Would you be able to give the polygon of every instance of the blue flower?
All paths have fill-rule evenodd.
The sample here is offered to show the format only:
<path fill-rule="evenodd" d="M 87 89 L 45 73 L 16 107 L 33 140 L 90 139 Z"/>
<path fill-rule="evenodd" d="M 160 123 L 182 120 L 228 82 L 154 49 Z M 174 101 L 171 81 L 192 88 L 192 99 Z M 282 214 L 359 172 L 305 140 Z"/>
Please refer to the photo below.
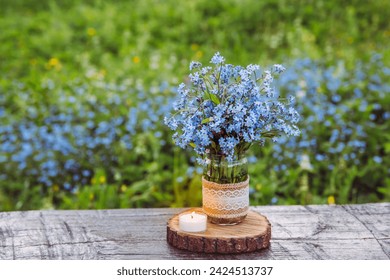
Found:
<path fill-rule="evenodd" d="M 200 62 L 192 61 L 190 64 L 189 68 L 190 70 L 191 71 L 198 68 L 202 67 L 202 64 Z"/>
<path fill-rule="evenodd" d="M 378 163 L 379 164 L 383 162 L 381 161 L 383 161 L 381 157 L 377 156 L 374 156 L 373 158 L 374 162 Z"/>
<path fill-rule="evenodd" d="M 224 63 L 225 60 L 224 57 L 221 56 L 219 52 L 217 52 L 212 58 L 210 62 L 213 64 L 219 64 Z"/>
<path fill-rule="evenodd" d="M 277 73 L 279 74 L 285 71 L 286 69 L 285 67 L 279 64 L 275 64 L 274 66 L 273 64 L 273 70 Z"/>

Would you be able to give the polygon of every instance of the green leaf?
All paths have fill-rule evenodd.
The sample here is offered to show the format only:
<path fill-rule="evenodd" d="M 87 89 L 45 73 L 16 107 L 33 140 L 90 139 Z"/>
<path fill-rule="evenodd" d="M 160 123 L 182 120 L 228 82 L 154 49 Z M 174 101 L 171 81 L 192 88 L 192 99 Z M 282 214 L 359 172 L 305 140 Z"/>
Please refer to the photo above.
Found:
<path fill-rule="evenodd" d="M 210 100 L 215 104 L 217 105 L 220 104 L 220 101 L 216 95 L 211 93 L 207 93 L 205 97 L 205 100 Z"/>
<path fill-rule="evenodd" d="M 208 117 L 210 118 L 206 118 L 202 120 L 201 124 L 209 123 L 209 122 L 213 120 L 213 117 Z"/>
<path fill-rule="evenodd" d="M 275 132 L 265 132 L 261 134 L 263 136 L 261 137 L 271 138 L 277 135 L 277 133 Z"/>
<path fill-rule="evenodd" d="M 385 151 L 386 153 L 390 153 L 390 142 L 386 143 L 385 143 L 384 147 L 385 145 Z"/>
<path fill-rule="evenodd" d="M 196 144 L 192 142 L 188 144 L 190 145 L 190 146 L 194 148 L 196 147 Z"/>

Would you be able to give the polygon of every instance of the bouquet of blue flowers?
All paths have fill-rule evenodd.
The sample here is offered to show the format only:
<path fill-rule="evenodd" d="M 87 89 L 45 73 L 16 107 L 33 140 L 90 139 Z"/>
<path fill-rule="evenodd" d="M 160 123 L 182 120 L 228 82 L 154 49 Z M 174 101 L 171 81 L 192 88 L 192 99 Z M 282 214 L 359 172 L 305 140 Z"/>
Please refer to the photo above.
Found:
<path fill-rule="evenodd" d="M 199 161 L 204 164 L 206 159 L 213 155 L 217 155 L 225 158 L 229 161 L 240 159 L 254 142 L 263 145 L 267 137 L 275 141 L 281 134 L 290 135 L 299 135 L 299 130 L 296 124 L 299 119 L 299 113 L 293 108 L 294 97 L 281 98 L 273 86 L 274 77 L 286 69 L 281 65 L 277 64 L 267 70 L 262 71 L 260 65 L 236 66 L 225 63 L 225 59 L 217 52 L 210 61 L 213 66 L 202 67 L 201 62 L 191 62 L 190 68 L 192 72 L 189 76 L 190 84 L 180 84 L 178 88 L 178 97 L 174 105 L 174 113 L 164 119 L 165 123 L 172 129 L 176 131 L 173 136 L 175 143 L 182 148 L 192 147 L 199 156 Z"/>
<path fill-rule="evenodd" d="M 198 160 L 204 166 L 202 182 L 203 210 L 208 216 L 212 223 L 221 224 L 236 224 L 244 220 L 249 210 L 249 181 L 247 161 L 245 154 L 252 144 L 257 143 L 264 145 L 265 139 L 269 138 L 275 141 L 281 134 L 290 135 L 299 135 L 299 130 L 296 125 L 299 119 L 299 115 L 293 107 L 293 96 L 286 99 L 281 99 L 273 86 L 274 77 L 286 69 L 280 65 L 275 65 L 268 70 L 263 70 L 257 65 L 251 65 L 244 67 L 225 64 L 225 59 L 217 52 L 210 61 L 215 67 L 202 67 L 201 62 L 191 62 L 190 66 L 189 85 L 182 83 L 178 88 L 178 97 L 174 105 L 174 113 L 165 119 L 165 123 L 175 132 L 173 138 L 176 144 L 183 148 L 192 147 L 199 156 Z"/>

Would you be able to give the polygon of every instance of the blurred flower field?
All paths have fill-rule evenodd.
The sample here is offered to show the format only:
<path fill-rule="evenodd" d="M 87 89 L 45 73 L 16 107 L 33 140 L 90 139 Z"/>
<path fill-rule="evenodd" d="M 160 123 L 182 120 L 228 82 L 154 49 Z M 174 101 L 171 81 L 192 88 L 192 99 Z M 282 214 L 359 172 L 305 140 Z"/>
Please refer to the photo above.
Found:
<path fill-rule="evenodd" d="M 385 1 L 352 1 L 342 9 L 336 1 L 318 1 L 311 5 L 303 1 L 293 6 L 275 1 L 193 1 L 179 5 L 174 1 L 41 1 L 19 0 L 4 4 L 0 14 L 0 154 L 0 211 L 47 208 L 68 209 L 144 207 L 181 207 L 201 204 L 201 171 L 192 152 L 181 150 L 173 144 L 172 133 L 163 123 L 164 117 L 171 111 L 178 84 L 189 73 L 188 64 L 192 59 L 208 63 L 212 54 L 219 50 L 230 62 L 242 64 L 257 63 L 266 66 L 280 62 L 288 69 L 279 78 L 276 87 L 283 95 L 294 95 L 297 108 L 301 116 L 300 123 L 301 135 L 256 148 L 249 154 L 251 181 L 251 205 L 286 204 L 333 204 L 390 201 L 390 22 L 390 4 Z"/>

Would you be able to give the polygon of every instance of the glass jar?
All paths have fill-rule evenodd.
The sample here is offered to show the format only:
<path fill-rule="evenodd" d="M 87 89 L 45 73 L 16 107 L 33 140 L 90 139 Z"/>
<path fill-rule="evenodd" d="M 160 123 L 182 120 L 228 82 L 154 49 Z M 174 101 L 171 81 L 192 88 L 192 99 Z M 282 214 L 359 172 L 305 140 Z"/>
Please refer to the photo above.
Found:
<path fill-rule="evenodd" d="M 218 155 L 212 155 L 206 159 L 206 164 L 203 169 L 202 187 L 203 203 L 203 211 L 208 215 L 210 222 L 221 225 L 233 225 L 242 222 L 245 218 L 249 209 L 249 187 L 248 162 L 245 156 L 238 157 L 232 161 L 226 160 L 226 157 Z"/>

